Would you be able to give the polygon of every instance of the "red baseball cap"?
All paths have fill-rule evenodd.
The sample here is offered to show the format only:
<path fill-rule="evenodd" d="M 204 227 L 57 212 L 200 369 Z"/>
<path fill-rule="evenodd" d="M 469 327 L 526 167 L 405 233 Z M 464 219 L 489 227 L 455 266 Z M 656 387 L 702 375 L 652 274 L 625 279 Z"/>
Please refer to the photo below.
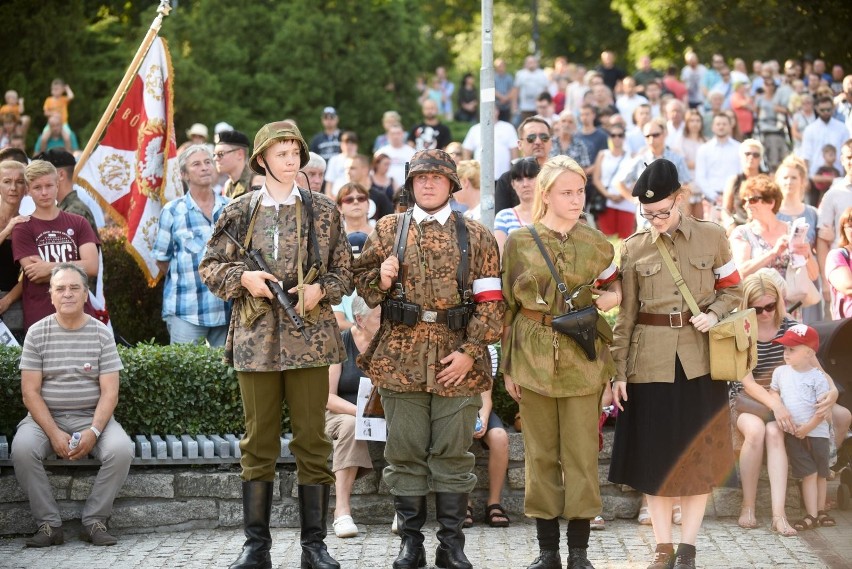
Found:
<path fill-rule="evenodd" d="M 786 346 L 806 345 L 816 352 L 819 348 L 819 336 L 815 329 L 809 326 L 802 324 L 798 324 L 791 327 L 779 338 L 773 340 L 773 342 Z"/>

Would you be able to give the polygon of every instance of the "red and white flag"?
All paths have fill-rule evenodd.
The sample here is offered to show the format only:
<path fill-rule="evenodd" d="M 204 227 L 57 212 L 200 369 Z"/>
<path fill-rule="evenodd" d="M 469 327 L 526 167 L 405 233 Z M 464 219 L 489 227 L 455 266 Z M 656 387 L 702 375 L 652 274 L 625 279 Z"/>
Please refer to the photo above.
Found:
<path fill-rule="evenodd" d="M 160 212 L 164 204 L 178 197 L 181 193 L 173 120 L 172 65 L 166 42 L 158 36 L 152 44 L 98 145 L 78 168 L 77 183 L 89 190 L 99 202 L 107 214 L 119 225 L 125 229 L 129 250 L 152 285 L 156 282 L 158 271 L 152 252 Z"/>

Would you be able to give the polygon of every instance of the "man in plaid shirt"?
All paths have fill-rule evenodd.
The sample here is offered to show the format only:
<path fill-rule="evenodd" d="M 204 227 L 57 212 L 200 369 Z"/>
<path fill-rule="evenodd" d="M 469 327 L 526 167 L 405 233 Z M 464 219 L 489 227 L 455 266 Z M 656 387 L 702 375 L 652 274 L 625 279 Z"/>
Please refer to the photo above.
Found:
<path fill-rule="evenodd" d="M 165 282 L 162 315 L 167 324 L 172 344 L 206 341 L 211 346 L 221 346 L 225 343 L 228 327 L 225 302 L 213 295 L 198 275 L 198 268 L 206 250 L 206 244 L 212 233 L 215 223 L 228 200 L 211 190 L 217 175 L 212 154 L 206 145 L 191 145 L 178 158 L 181 175 L 190 190 L 187 194 L 170 202 L 163 208 L 159 220 L 157 237 L 153 250 L 160 271 L 165 274 Z"/>

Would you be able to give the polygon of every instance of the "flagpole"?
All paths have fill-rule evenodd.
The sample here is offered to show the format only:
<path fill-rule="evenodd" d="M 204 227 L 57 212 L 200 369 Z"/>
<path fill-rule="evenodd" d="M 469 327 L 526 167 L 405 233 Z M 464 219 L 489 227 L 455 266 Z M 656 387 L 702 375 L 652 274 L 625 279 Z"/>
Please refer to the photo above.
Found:
<path fill-rule="evenodd" d="M 116 109 L 124 98 L 131 82 L 141 66 L 143 60 L 160 30 L 164 16 L 170 15 L 171 7 L 170 0 L 160 0 L 160 4 L 157 10 L 157 14 L 126 72 L 103 115 L 91 136 L 80 158 L 77 162 L 74 172 L 74 180 L 77 176 L 99 142 Z"/>

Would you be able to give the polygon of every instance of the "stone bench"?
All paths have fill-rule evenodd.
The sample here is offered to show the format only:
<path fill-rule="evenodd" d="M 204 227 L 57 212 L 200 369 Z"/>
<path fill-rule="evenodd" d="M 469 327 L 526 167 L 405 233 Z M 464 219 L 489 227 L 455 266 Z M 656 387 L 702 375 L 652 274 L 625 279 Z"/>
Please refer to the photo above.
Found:
<path fill-rule="evenodd" d="M 136 454 L 129 475 L 116 500 L 110 526 L 126 533 L 221 527 L 239 528 L 242 524 L 241 484 L 237 457 L 223 455 L 225 445 L 211 436 L 206 436 L 214 446 L 214 457 L 204 458 L 206 443 L 202 440 L 200 456 L 195 458 L 168 456 L 162 458 L 162 446 L 156 437 L 145 437 L 151 453 L 150 459 L 138 455 L 147 447 L 137 438 L 133 441 Z M 92 486 L 99 462 L 91 459 L 72 462 L 54 459 L 46 461 L 50 481 L 64 520 L 78 524 L 83 504 Z M 369 448 L 375 469 L 355 482 L 351 499 L 352 514 L 358 524 L 390 524 L 393 514 L 393 500 L 382 478 L 384 444 L 371 442 Z M 26 498 L 17 484 L 8 455 L 8 444 L 7 453 L 0 461 L 0 535 L 27 534 L 36 530 Z M 636 518 L 642 495 L 631 489 L 607 481 L 614 429 L 605 427 L 604 447 L 598 460 L 604 519 Z M 299 519 L 294 458 L 290 454 L 279 457 L 275 484 L 272 523 L 273 527 L 298 527 Z M 524 452 L 523 435 L 509 431 L 509 468 L 501 502 L 515 522 L 523 518 L 524 482 Z M 488 494 L 487 452 L 478 441 L 470 447 L 476 458 L 475 472 L 479 480 L 472 496 L 475 522 L 482 523 Z M 740 489 L 717 488 L 708 502 L 707 515 L 722 517 L 738 516 L 741 498 Z M 758 516 L 768 520 L 770 515 L 768 482 L 764 470 L 758 490 Z M 799 503 L 797 487 L 791 479 L 788 494 L 788 515 L 794 517 Z M 159 437 L 165 444 L 178 442 L 167 437 Z M 179 439 L 182 452 L 184 443 L 187 439 Z M 221 455 L 215 455 L 217 443 Z M 430 516 L 434 510 L 430 500 Z"/>

